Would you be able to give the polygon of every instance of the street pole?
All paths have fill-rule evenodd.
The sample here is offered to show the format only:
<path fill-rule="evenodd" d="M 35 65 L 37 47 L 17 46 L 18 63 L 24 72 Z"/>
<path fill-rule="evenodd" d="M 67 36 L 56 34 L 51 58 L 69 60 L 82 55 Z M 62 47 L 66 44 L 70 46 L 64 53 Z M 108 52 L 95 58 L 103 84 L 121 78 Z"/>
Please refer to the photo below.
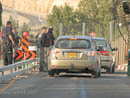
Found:
<path fill-rule="evenodd" d="M 130 50 L 129 48 L 128 55 L 128 65 L 127 76 L 130 77 Z"/>
<path fill-rule="evenodd" d="M 85 35 L 85 25 L 87 24 L 83 23 L 82 33 L 84 37 Z"/>
<path fill-rule="evenodd" d="M 111 20 L 110 25 L 110 43 L 113 39 L 113 22 Z"/>
<path fill-rule="evenodd" d="M 60 23 L 59 35 L 60 36 L 62 36 L 63 32 L 63 25 L 64 24 Z"/>
<path fill-rule="evenodd" d="M 127 72 L 127 76 L 130 77 L 130 24 L 128 24 L 128 50 L 129 48 L 128 53 L 128 65 Z"/>

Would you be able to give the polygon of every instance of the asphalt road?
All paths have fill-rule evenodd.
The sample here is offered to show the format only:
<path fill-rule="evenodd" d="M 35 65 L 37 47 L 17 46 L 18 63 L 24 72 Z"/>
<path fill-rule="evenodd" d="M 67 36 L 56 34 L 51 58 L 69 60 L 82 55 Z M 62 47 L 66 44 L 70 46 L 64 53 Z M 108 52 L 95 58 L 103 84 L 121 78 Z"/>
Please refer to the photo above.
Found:
<path fill-rule="evenodd" d="M 37 15 L 33 15 L 21 12 L 10 9 L 4 9 L 4 11 L 11 13 L 13 13 L 13 15 L 16 11 L 17 14 L 26 18 L 30 20 L 28 21 L 30 21 L 28 25 L 31 26 L 35 26 L 40 25 L 39 16 Z M 45 21 L 46 20 L 41 17 L 41 20 Z"/>
<path fill-rule="evenodd" d="M 130 79 L 127 78 L 126 74 L 121 73 L 111 74 L 103 74 L 102 77 L 93 79 L 88 75 L 67 74 L 61 75 L 57 77 L 54 78 L 48 77 L 47 73 L 39 73 L 37 74 L 28 76 L 28 77 L 22 79 L 16 80 L 13 84 L 13 85 L 3 92 L 0 96 L 0 98 L 130 98 Z"/>

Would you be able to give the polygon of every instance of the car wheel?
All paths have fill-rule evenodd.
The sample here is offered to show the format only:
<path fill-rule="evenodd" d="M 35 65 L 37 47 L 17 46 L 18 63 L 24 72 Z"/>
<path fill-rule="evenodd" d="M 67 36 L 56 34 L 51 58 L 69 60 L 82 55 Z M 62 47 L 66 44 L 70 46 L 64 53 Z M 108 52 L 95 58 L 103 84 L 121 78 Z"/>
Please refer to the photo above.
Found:
<path fill-rule="evenodd" d="M 57 70 L 56 75 L 60 75 L 60 71 L 59 73 Z"/>
<path fill-rule="evenodd" d="M 112 74 L 112 68 L 108 68 L 107 67 L 106 72 L 110 74 L 111 72 Z"/>
<path fill-rule="evenodd" d="M 51 77 L 54 77 L 55 75 L 54 71 L 48 71 L 48 75 Z"/>
<path fill-rule="evenodd" d="M 91 74 L 91 77 L 94 78 L 98 78 L 99 76 L 99 72 L 95 71 L 94 70 Z"/>

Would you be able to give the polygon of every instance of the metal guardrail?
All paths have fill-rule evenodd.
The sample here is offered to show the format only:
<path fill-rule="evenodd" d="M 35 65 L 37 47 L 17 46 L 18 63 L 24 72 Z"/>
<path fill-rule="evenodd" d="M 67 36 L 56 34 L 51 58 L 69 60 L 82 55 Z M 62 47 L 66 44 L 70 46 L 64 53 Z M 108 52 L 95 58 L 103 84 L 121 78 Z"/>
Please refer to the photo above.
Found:
<path fill-rule="evenodd" d="M 0 67 L 0 71 L 1 75 L 0 78 L 0 82 L 3 81 L 7 80 L 14 77 L 22 74 L 26 72 L 39 67 L 37 61 L 38 63 L 38 58 L 33 59 L 29 60 L 28 60 L 16 63 L 6 66 Z M 10 73 L 9 74 L 5 74 L 6 71 L 10 71 Z"/>

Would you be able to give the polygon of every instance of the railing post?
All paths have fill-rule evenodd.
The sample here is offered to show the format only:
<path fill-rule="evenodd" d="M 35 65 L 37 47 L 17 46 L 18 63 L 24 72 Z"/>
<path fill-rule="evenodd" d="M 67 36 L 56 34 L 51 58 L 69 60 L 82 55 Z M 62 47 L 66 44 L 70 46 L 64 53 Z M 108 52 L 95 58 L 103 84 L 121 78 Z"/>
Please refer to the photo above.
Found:
<path fill-rule="evenodd" d="M 64 35 L 63 34 L 63 25 L 64 24 L 60 23 L 59 35 L 60 36 Z"/>
<path fill-rule="evenodd" d="M 2 71 L 2 76 L 4 76 L 4 71 Z M 2 83 L 4 83 L 4 80 L 2 80 Z"/>
<path fill-rule="evenodd" d="M 113 39 L 113 22 L 111 20 L 110 25 L 110 41 L 114 40 Z"/>

